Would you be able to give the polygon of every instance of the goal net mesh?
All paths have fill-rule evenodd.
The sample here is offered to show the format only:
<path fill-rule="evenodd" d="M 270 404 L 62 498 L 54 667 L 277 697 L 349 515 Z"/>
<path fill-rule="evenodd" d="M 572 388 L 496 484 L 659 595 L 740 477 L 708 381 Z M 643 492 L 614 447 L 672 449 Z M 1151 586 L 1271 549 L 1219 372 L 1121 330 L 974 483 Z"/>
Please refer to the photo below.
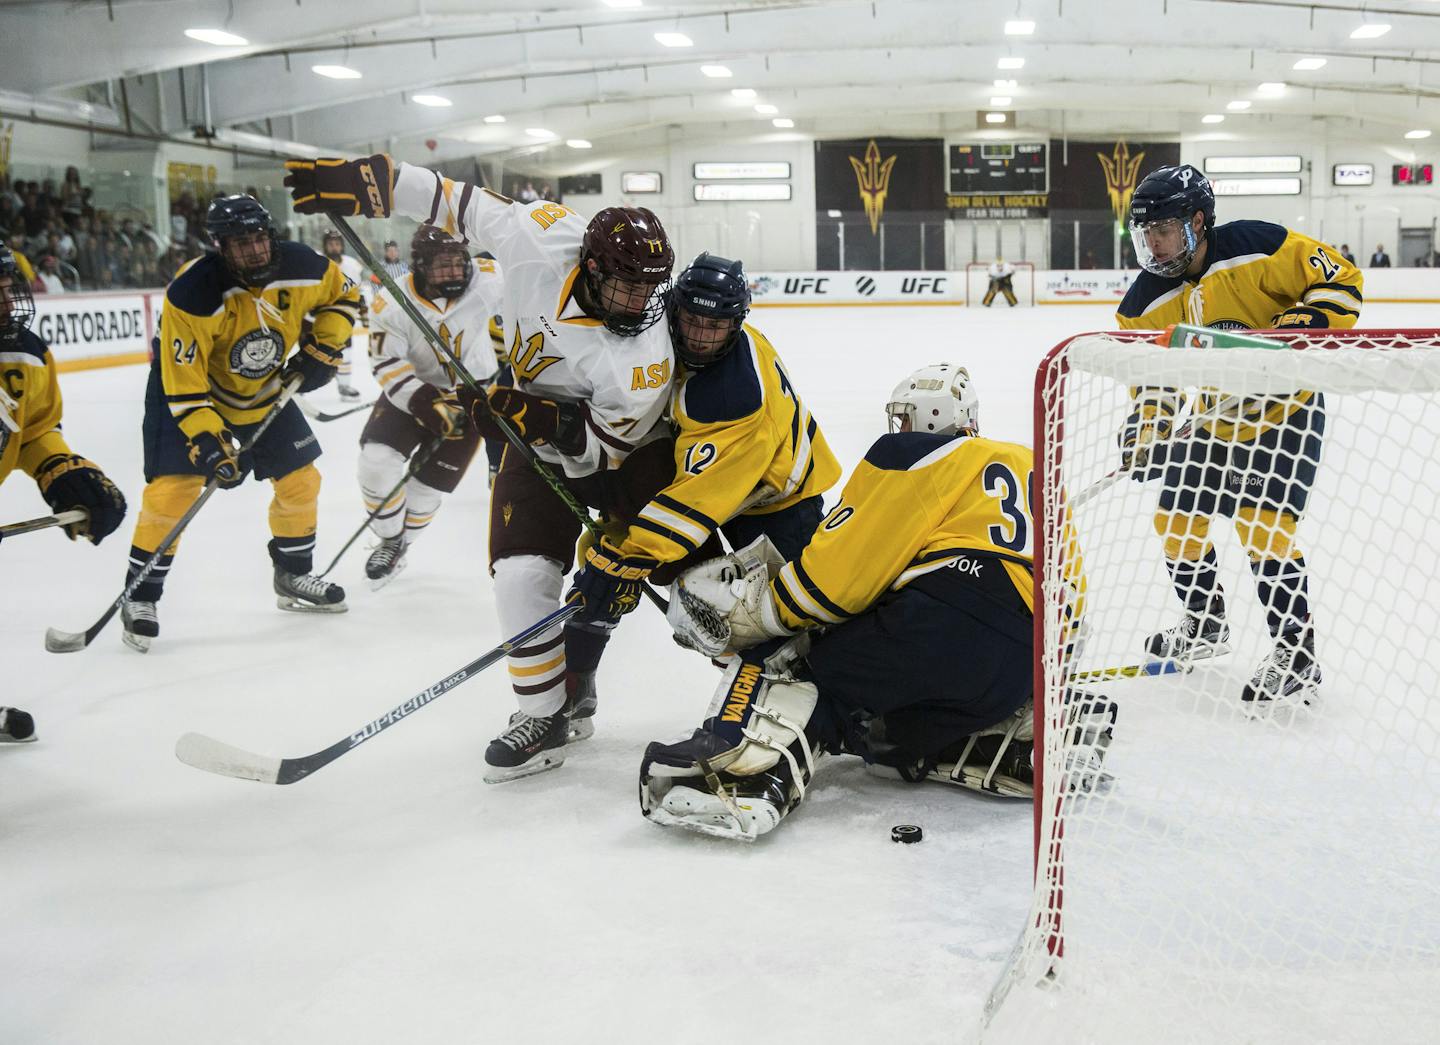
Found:
<path fill-rule="evenodd" d="M 1027 927 L 987 1006 L 982 1041 L 1227 1042 L 1434 1040 L 1440 1026 L 1440 458 L 1440 331 L 1262 333 L 1276 348 L 1159 345 L 1152 334 L 1088 334 L 1069 340 L 1045 357 L 1036 384 L 1037 766 L 1035 890 Z M 1209 420 L 1273 406 L 1306 389 L 1324 406 L 1324 444 L 1294 543 L 1307 563 L 1316 655 L 1323 677 L 1310 704 L 1260 712 L 1240 700 L 1253 671 L 1274 645 L 1250 559 L 1231 516 L 1215 515 L 1208 529 L 1224 593 L 1230 652 L 1165 675 L 1085 678 L 1083 673 L 1146 663 L 1148 638 L 1178 623 L 1183 609 L 1167 570 L 1155 513 L 1168 478 L 1121 476 L 1117 435 L 1131 413 L 1133 388 L 1175 390 L 1197 411 L 1188 439 Z M 1103 695 L 1118 711 L 1100 779 L 1091 778 L 1096 735 L 1072 724 L 1077 692 Z M 1084 642 L 1068 631 L 1066 583 L 1084 563 Z M 1267 469 L 1240 469 L 1237 489 L 1261 490 L 1288 469 L 1281 452 Z M 1209 428 L 1231 466 L 1244 459 L 1239 432 Z M 1188 438 L 1181 423 L 1167 441 L 1173 449 Z"/>

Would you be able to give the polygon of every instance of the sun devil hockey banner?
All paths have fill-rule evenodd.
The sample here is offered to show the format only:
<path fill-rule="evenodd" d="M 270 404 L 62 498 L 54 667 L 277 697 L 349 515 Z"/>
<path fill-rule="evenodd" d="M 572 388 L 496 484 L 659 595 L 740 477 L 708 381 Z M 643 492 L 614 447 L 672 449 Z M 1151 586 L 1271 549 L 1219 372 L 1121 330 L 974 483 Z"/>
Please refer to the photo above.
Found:
<path fill-rule="evenodd" d="M 920 217 L 912 212 L 943 212 L 945 208 L 943 140 L 939 139 L 909 139 L 875 138 L 844 141 L 819 141 L 815 143 L 816 212 L 834 220 L 829 211 L 839 211 L 847 225 L 861 225 L 873 236 L 887 220 L 917 221 Z"/>

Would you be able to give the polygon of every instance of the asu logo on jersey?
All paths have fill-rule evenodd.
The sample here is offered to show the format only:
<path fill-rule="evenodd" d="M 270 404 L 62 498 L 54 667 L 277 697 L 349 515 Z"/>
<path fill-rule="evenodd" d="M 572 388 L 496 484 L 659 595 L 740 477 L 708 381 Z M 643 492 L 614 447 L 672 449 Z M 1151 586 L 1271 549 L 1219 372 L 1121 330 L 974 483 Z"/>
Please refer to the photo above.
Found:
<path fill-rule="evenodd" d="M 526 381 L 533 381 L 539 374 L 552 365 L 561 361 L 561 356 L 543 355 L 545 334 L 541 331 L 531 335 L 522 342 L 518 322 L 510 350 L 510 362 L 517 378 Z"/>

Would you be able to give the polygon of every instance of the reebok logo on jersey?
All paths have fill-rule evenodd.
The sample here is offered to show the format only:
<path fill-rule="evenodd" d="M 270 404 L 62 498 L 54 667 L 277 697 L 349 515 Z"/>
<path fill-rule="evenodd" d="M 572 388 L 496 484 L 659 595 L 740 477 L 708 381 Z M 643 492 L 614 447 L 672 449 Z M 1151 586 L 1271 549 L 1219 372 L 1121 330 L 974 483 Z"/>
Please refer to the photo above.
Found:
<path fill-rule="evenodd" d="M 722 722 L 739 724 L 743 721 L 760 678 L 760 666 L 753 664 L 743 664 L 732 683 L 725 698 L 721 718 Z"/>
<path fill-rule="evenodd" d="M 978 578 L 984 565 L 982 561 L 973 559 L 968 556 L 963 555 L 947 564 L 947 568 L 954 569 L 967 576 Z"/>

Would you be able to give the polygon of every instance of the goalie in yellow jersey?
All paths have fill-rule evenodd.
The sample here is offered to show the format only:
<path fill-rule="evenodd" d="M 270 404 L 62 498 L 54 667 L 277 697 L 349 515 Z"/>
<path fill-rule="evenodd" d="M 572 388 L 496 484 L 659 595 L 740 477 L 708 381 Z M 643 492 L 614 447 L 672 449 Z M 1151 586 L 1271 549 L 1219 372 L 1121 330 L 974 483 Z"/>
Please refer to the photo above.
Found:
<path fill-rule="evenodd" d="M 236 195 L 215 199 L 207 211 L 206 226 L 217 248 L 181 269 L 167 289 L 146 394 L 143 427 L 145 488 L 130 555 L 129 577 L 134 577 L 159 549 L 157 566 L 121 608 L 125 643 L 144 653 L 159 632 L 156 608 L 179 541 L 162 550 L 160 543 L 212 479 L 221 490 L 239 486 L 248 472 L 272 482 L 269 554 L 274 566 L 273 585 L 281 609 L 315 612 L 343 612 L 344 590 L 312 575 L 320 475 L 314 463 L 322 451 L 295 401 L 287 402 L 254 446 L 242 453 L 239 444 L 258 428 L 289 383 L 306 393 L 324 386 L 334 377 L 360 305 L 359 288 L 332 262 L 303 244 L 279 240 L 269 212 L 253 197 Z M 314 316 L 312 331 L 302 336 L 302 320 L 308 312 Z"/>
<path fill-rule="evenodd" d="M 1247 397 L 1165 388 L 1136 388 L 1132 412 L 1119 436 L 1123 462 L 1135 479 L 1162 479 L 1155 519 L 1172 583 L 1185 608 L 1180 623 L 1149 638 L 1146 651 L 1156 658 L 1187 661 L 1228 653 L 1229 628 L 1209 525 L 1215 515 L 1230 518 L 1246 551 L 1273 644 L 1240 694 L 1252 715 L 1308 703 L 1321 679 L 1310 612 L 1306 563 L 1295 536 L 1316 477 L 1326 420 L 1324 395 L 1300 389 L 1288 395 Z M 1225 330 L 1350 328 L 1356 324 L 1362 302 L 1362 275 L 1336 250 L 1283 226 L 1248 219 L 1215 226 L 1215 196 L 1208 180 L 1192 166 L 1158 168 L 1141 181 L 1130 203 L 1132 239 L 1144 271 L 1129 289 L 1116 314 L 1122 329 L 1155 330 L 1182 323 Z M 1189 434 L 1172 439 L 1182 412 L 1190 409 Z"/>
<path fill-rule="evenodd" d="M 802 800 L 822 752 L 860 754 L 870 765 L 912 781 L 934 780 L 1002 796 L 1032 796 L 1032 517 L 1028 503 L 1034 455 L 1027 447 L 979 437 L 978 398 L 965 369 L 943 363 L 919 370 L 895 389 L 887 410 L 894 431 L 876 441 L 853 473 L 838 503 L 800 556 L 784 564 L 762 541 L 686 572 L 673 586 L 669 617 L 680 642 L 711 656 L 737 650 L 702 726 L 679 743 L 650 743 L 640 769 L 642 813 L 657 824 L 746 841 L 769 831 Z M 1095 694 L 1071 698 L 1072 723 L 1085 731 L 1085 765 L 1071 764 L 1075 786 L 1093 786 L 1114 719 L 1113 705 Z M 1074 591 L 1077 628 L 1081 594 Z"/>

